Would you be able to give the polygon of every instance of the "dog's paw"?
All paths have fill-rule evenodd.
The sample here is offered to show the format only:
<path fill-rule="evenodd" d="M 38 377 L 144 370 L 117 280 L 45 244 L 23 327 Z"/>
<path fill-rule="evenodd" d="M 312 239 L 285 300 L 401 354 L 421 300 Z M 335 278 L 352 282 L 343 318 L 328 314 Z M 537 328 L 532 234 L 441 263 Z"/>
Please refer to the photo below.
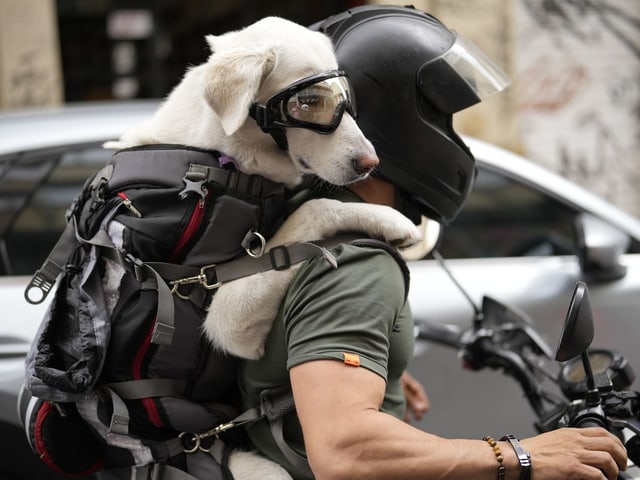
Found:
<path fill-rule="evenodd" d="M 349 209 L 341 215 L 346 218 L 354 214 L 353 223 L 358 225 L 361 231 L 379 239 L 383 240 L 392 245 L 401 248 L 405 248 L 413 245 L 419 242 L 422 238 L 421 230 L 410 220 L 400 212 L 390 207 L 381 205 L 369 204 L 344 203 L 344 207 Z"/>
<path fill-rule="evenodd" d="M 284 468 L 272 461 L 254 452 L 250 452 L 235 450 L 230 454 L 228 466 L 233 476 L 234 480 L 292 480 L 292 478 Z"/>

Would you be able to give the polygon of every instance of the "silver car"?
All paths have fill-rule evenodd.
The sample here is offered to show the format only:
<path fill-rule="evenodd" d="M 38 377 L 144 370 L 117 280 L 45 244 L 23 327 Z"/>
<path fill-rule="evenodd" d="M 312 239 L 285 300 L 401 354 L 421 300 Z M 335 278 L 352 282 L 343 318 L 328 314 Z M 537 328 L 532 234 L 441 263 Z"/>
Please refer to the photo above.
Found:
<path fill-rule="evenodd" d="M 617 349 L 640 369 L 640 329 L 635 318 L 640 294 L 640 222 L 572 183 L 509 152 L 471 138 L 465 138 L 478 160 L 478 178 L 465 208 L 453 224 L 442 230 L 438 248 L 456 282 L 432 256 L 410 262 L 411 280 L 410 300 L 416 319 L 468 327 L 484 293 L 515 306 L 529 314 L 540 333 L 553 345 L 557 339 L 575 282 L 581 278 L 589 284 L 596 320 L 596 344 Z M 3 438 L 3 453 L 17 460 L 0 464 L 0 478 L 47 478 L 37 461 L 29 460 L 28 446 L 19 426 L 16 409 L 16 396 L 22 380 L 24 356 L 47 305 L 32 306 L 22 296 L 31 274 L 39 267 L 64 227 L 64 213 L 86 178 L 106 162 L 112 153 L 101 148 L 102 141 L 117 138 L 126 128 L 150 116 L 158 104 L 154 100 L 121 104 L 92 104 L 39 111 L 0 114 L 0 303 L 5 311 L 0 327 L 0 433 Z M 433 410 L 417 426 L 445 436 L 480 438 L 485 434 L 500 435 L 508 432 L 522 437 L 533 432 L 533 416 L 514 381 L 495 371 L 470 372 L 463 369 L 454 350 L 430 343 L 419 342 L 410 370 L 426 385 Z"/>

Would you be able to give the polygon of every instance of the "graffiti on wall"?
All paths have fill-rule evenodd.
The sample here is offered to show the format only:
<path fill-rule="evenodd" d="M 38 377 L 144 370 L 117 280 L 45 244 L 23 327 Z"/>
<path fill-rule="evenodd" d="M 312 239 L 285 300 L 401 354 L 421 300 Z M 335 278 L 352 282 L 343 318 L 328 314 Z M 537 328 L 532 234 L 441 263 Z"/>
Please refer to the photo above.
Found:
<path fill-rule="evenodd" d="M 534 160 L 562 174 L 631 213 L 640 216 L 640 193 L 636 187 L 640 182 L 640 79 L 640 2 L 631 0 L 519 0 L 516 12 L 516 49 L 517 109 L 524 151 Z"/>

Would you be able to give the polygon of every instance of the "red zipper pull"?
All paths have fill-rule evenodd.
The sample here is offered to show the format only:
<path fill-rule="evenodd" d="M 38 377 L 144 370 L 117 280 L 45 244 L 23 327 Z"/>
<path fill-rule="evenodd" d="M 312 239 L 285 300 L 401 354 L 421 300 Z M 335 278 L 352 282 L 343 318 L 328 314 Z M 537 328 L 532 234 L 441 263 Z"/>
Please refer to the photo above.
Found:
<path fill-rule="evenodd" d="M 118 192 L 118 196 L 123 200 L 123 205 L 136 216 L 136 217 L 141 218 L 142 216 L 141 212 L 134 206 L 132 202 L 124 192 Z"/>

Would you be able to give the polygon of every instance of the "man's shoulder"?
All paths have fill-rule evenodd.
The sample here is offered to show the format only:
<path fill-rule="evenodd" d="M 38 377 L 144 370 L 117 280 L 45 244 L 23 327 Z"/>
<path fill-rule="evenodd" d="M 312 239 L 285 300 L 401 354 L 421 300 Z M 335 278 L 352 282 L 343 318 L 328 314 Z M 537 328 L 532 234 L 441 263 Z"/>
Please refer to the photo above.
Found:
<path fill-rule="evenodd" d="M 292 289 L 302 288 L 310 283 L 319 284 L 339 284 L 344 282 L 348 283 L 358 279 L 360 284 L 372 286 L 377 284 L 378 288 L 388 289 L 403 288 L 405 299 L 409 288 L 409 273 L 407 265 L 399 252 L 392 246 L 382 241 L 364 237 L 358 237 L 340 243 L 330 248 L 330 252 L 335 258 L 337 266 L 335 268 L 323 259 L 318 257 L 304 263 L 300 268 L 291 284 Z"/>

